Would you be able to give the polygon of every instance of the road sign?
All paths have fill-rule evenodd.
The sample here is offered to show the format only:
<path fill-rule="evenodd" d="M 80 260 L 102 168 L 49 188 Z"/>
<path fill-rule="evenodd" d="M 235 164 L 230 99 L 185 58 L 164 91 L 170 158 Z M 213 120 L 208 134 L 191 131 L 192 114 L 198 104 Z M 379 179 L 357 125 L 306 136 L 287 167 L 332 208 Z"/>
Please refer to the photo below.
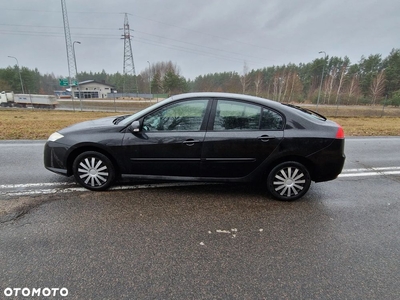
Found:
<path fill-rule="evenodd" d="M 59 82 L 60 86 L 69 86 L 69 84 L 68 79 L 59 79 Z"/>
<path fill-rule="evenodd" d="M 63 78 L 59 79 L 59 85 L 62 86 L 69 86 L 69 84 L 68 79 L 64 79 Z M 76 85 L 74 86 L 78 85 L 78 81 L 77 80 L 73 80 L 72 83 L 72 85 Z"/>

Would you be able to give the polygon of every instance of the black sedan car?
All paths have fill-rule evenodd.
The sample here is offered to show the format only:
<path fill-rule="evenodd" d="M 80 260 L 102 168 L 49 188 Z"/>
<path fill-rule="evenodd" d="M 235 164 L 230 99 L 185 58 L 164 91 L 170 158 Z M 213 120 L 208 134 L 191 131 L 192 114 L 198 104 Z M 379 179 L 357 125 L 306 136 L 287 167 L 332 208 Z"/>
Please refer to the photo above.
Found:
<path fill-rule="evenodd" d="M 251 96 L 223 93 L 192 93 L 174 96 L 132 115 L 105 118 L 76 124 L 53 133 L 49 138 L 44 148 L 44 165 L 48 170 L 67 176 L 73 175 L 79 184 L 90 190 L 107 190 L 116 179 L 151 180 L 167 180 L 217 182 L 243 182 L 258 181 L 265 185 L 272 196 L 280 200 L 294 200 L 303 196 L 308 190 L 312 181 L 319 182 L 333 180 L 340 174 L 345 161 L 344 148 L 344 133 L 342 127 L 319 114 L 303 108 Z"/>

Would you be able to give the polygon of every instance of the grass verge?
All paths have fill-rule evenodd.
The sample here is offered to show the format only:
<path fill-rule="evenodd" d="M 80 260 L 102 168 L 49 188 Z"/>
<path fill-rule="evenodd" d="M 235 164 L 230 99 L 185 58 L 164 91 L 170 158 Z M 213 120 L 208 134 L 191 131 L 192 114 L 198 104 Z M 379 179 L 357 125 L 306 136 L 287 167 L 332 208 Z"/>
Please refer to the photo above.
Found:
<path fill-rule="evenodd" d="M 124 113 L 106 112 L 56 111 L 21 109 L 0 109 L 0 140 L 30 139 L 34 140 L 43 139 L 47 139 L 50 134 L 60 129 L 78 122 L 109 116 L 114 116 Z M 353 110 L 353 117 L 340 116 L 338 117 L 329 117 L 344 128 L 346 136 L 400 136 L 400 116 L 371 117 L 359 116 L 357 110 Z M 329 111 L 324 113 L 329 116 Z M 350 114 L 348 107 L 346 112 Z"/>

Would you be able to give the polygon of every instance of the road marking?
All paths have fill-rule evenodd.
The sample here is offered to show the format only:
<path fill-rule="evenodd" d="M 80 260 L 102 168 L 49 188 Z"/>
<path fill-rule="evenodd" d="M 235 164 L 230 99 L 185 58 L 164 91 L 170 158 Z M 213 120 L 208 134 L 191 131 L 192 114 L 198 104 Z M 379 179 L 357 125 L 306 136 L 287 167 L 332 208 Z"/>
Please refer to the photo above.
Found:
<path fill-rule="evenodd" d="M 339 178 L 350 177 L 357 177 L 370 176 L 374 176 L 391 175 L 400 175 L 400 171 L 393 171 L 389 172 L 367 172 L 363 173 L 347 174 L 341 174 L 338 176 Z"/>
<path fill-rule="evenodd" d="M 346 169 L 338 176 L 339 178 L 350 177 L 355 177 L 374 176 L 397 175 L 399 175 L 400 173 L 400 167 L 372 167 L 370 168 Z"/>
<path fill-rule="evenodd" d="M 366 168 L 348 169 L 344 169 L 343 172 L 362 172 L 374 170 L 375 171 L 395 170 L 400 170 L 400 167 L 372 167 L 370 168 Z"/>
<path fill-rule="evenodd" d="M 14 184 L 0 185 L 0 195 L 13 196 L 24 196 L 46 194 L 64 193 L 77 192 L 88 192 L 89 190 L 79 186 L 75 183 L 59 182 L 52 183 L 43 183 L 21 184 Z M 171 183 L 149 184 L 118 186 L 111 187 L 109 190 L 126 190 L 149 189 L 167 187 L 191 186 L 200 185 L 204 185 L 208 183 L 191 182 L 185 183 L 180 182 L 178 183 Z M 33 188 L 47 186 L 58 186 L 63 185 L 76 186 L 74 187 L 58 187 L 50 189 L 37 189 L 10 191 L 1 191 L 1 189 L 29 188 Z"/>
<path fill-rule="evenodd" d="M 16 184 L 6 184 L 0 185 L 0 195 L 13 196 L 24 196 L 46 194 L 66 193 L 75 192 L 82 192 L 89 191 L 73 182 L 49 182 L 47 183 L 38 183 Z M 372 167 L 370 168 L 364 168 L 344 169 L 342 173 L 337 177 L 340 178 L 356 177 L 377 176 L 396 175 L 400 175 L 400 167 Z M 112 190 L 128 190 L 147 189 L 167 187 L 192 186 L 197 185 L 205 185 L 211 183 L 187 182 L 180 182 L 178 183 L 166 183 L 152 184 L 130 185 L 115 186 L 109 189 Z"/>
<path fill-rule="evenodd" d="M 6 184 L 0 185 L 0 189 L 4 189 L 23 188 L 44 187 L 49 186 L 71 185 L 75 185 L 75 183 L 69 182 L 54 182 L 50 183 L 38 183 L 20 184 Z"/>

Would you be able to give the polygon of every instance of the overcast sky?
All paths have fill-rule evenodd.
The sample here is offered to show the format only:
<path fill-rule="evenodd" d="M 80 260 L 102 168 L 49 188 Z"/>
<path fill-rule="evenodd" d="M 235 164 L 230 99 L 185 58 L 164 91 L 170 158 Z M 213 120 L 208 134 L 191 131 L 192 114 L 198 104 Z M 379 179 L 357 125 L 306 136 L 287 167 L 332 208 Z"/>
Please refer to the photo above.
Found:
<path fill-rule="evenodd" d="M 80 41 L 81 45 L 75 44 L 78 71 L 100 72 L 104 69 L 108 73 L 123 72 L 124 43 L 121 38 L 124 21 L 124 13 L 128 13 L 130 27 L 133 31 L 132 45 L 136 75 L 147 68 L 149 63 L 171 61 L 179 66 L 181 76 L 193 79 L 199 75 L 218 72 L 235 71 L 241 74 L 245 63 L 250 70 L 276 65 L 307 63 L 322 55 L 318 51 L 325 51 L 329 56 L 349 57 L 352 63 L 357 63 L 363 55 L 380 54 L 385 58 L 393 48 L 400 48 L 400 0 L 394 0 L 114 0 L 94 0 L 90 1 L 66 0 L 68 16 L 72 41 Z M 15 65 L 16 61 L 8 56 L 16 56 L 20 65 L 32 69 L 37 68 L 41 74 L 53 73 L 57 76 L 69 76 L 61 4 L 61 0 L 15 0 L 2 2 L 1 9 L 0 34 L 1 39 L 0 69 Z"/>

